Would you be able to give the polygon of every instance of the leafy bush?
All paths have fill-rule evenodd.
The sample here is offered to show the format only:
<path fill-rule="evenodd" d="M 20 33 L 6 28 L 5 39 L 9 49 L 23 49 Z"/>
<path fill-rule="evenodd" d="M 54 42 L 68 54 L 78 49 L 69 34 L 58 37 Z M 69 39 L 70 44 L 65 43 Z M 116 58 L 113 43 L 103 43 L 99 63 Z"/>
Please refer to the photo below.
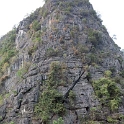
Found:
<path fill-rule="evenodd" d="M 28 49 L 28 54 L 31 55 L 37 50 L 37 44 L 34 44 L 33 46 Z"/>
<path fill-rule="evenodd" d="M 88 41 L 90 42 L 95 46 L 99 45 L 101 43 L 101 39 L 102 37 L 100 32 L 96 30 L 90 29 L 88 32 Z"/>
<path fill-rule="evenodd" d="M 84 10 L 81 12 L 82 16 L 87 17 L 89 15 L 89 11 L 88 10 Z"/>
<path fill-rule="evenodd" d="M 3 104 L 5 99 L 6 99 L 11 95 L 8 93 L 3 93 L 5 94 L 0 95 L 0 106 Z"/>
<path fill-rule="evenodd" d="M 63 63 L 56 62 L 52 62 L 50 66 L 49 74 L 48 78 L 49 80 L 47 82 L 48 86 L 52 87 L 52 86 L 56 88 L 61 85 L 63 85 L 66 81 L 65 73 L 66 65 Z"/>
<path fill-rule="evenodd" d="M 32 23 L 32 29 L 33 27 L 34 31 L 37 31 L 41 29 L 41 27 L 40 23 L 36 20 Z"/>
<path fill-rule="evenodd" d="M 84 19 L 83 17 L 82 22 L 86 24 L 87 23 L 87 19 L 85 17 Z"/>
<path fill-rule="evenodd" d="M 119 98 L 121 94 L 121 92 L 119 88 L 117 86 L 115 82 L 110 79 L 106 78 L 102 78 L 98 80 L 93 82 L 93 87 L 95 91 L 96 96 L 97 96 L 102 104 L 106 106 L 109 106 L 112 111 L 118 109 L 120 102 L 120 98 Z"/>
<path fill-rule="evenodd" d="M 46 56 L 48 57 L 57 56 L 59 52 L 58 49 L 48 48 L 46 52 Z"/>
<path fill-rule="evenodd" d="M 45 18 L 48 14 L 48 10 L 46 9 L 45 8 L 42 12 L 42 16 Z"/>
<path fill-rule="evenodd" d="M 44 90 L 39 99 L 39 101 L 37 105 L 36 104 L 35 110 L 37 117 L 42 118 L 42 121 L 47 122 L 48 120 L 49 118 L 50 120 L 49 115 L 52 113 L 57 114 L 61 114 L 65 111 L 64 107 L 62 103 L 63 98 L 61 94 L 55 89 L 51 88 L 48 88 L 50 89 L 46 89 L 45 92 Z"/>
<path fill-rule="evenodd" d="M 124 79 L 120 79 L 122 80 L 118 80 L 120 81 L 118 82 L 121 86 L 122 89 L 124 89 Z"/>
<path fill-rule="evenodd" d="M 4 64 L 1 69 L 2 69 L 2 72 L 5 72 L 9 66 L 9 63 L 8 62 L 4 63 Z"/>
<path fill-rule="evenodd" d="M 15 124 L 12 120 L 10 123 L 11 124 Z"/>
<path fill-rule="evenodd" d="M 85 53 L 89 51 L 89 48 L 85 45 L 80 45 L 78 48 L 80 53 Z"/>
<path fill-rule="evenodd" d="M 2 105 L 4 100 L 3 96 L 1 94 L 0 96 L 0 105 Z"/>
<path fill-rule="evenodd" d="M 121 75 L 124 79 L 124 71 L 123 69 L 120 73 L 120 77 Z"/>
<path fill-rule="evenodd" d="M 42 118 L 43 123 L 44 122 L 48 122 L 50 118 L 50 115 L 53 114 L 63 115 L 65 111 L 65 109 L 63 103 L 63 97 L 61 93 L 60 94 L 56 88 L 60 85 L 61 80 L 63 76 L 62 76 L 63 74 L 61 65 L 59 63 L 53 62 L 51 65 L 48 78 L 44 83 L 44 89 L 41 95 L 40 96 L 39 101 L 35 107 L 35 111 L 36 115 L 38 118 Z"/>
<path fill-rule="evenodd" d="M 29 68 L 31 63 L 25 62 L 27 63 L 24 63 L 23 67 L 18 70 L 16 74 L 19 78 L 23 78 L 24 74 L 26 74 Z"/>
<path fill-rule="evenodd" d="M 74 99 L 76 98 L 76 94 L 71 90 L 69 93 L 69 99 L 75 100 Z"/>
<path fill-rule="evenodd" d="M 39 30 L 32 35 L 33 37 L 32 38 L 33 42 L 41 42 L 41 31 Z"/>
<path fill-rule="evenodd" d="M 69 7 L 65 8 L 65 11 L 69 13 L 70 12 L 72 11 L 72 7 L 71 6 L 67 6 Z"/>
<path fill-rule="evenodd" d="M 9 32 L 2 38 L 1 37 L 0 46 L 1 46 L 0 51 L 0 57 L 1 55 L 0 63 L 0 67 L 1 73 L 4 73 L 11 62 L 11 58 L 17 54 L 16 48 L 15 45 L 16 31 L 16 29 L 13 29 L 13 30 Z"/>
<path fill-rule="evenodd" d="M 110 70 L 108 70 L 104 72 L 105 77 L 110 77 L 112 73 Z"/>
<path fill-rule="evenodd" d="M 59 117 L 57 121 L 55 120 L 53 120 L 53 124 L 64 124 L 64 120 L 60 117 L 60 119 Z"/>
<path fill-rule="evenodd" d="M 114 124 L 114 123 L 118 123 L 118 121 L 114 119 L 110 116 L 108 116 L 107 119 L 108 122 Z"/>
<path fill-rule="evenodd" d="M 90 55 L 89 53 L 86 57 L 89 61 L 90 64 L 95 63 L 99 63 L 99 59 L 97 55 L 92 53 Z"/>
<path fill-rule="evenodd" d="M 25 68 L 22 68 L 17 71 L 17 76 L 23 78 L 23 75 L 27 72 Z"/>

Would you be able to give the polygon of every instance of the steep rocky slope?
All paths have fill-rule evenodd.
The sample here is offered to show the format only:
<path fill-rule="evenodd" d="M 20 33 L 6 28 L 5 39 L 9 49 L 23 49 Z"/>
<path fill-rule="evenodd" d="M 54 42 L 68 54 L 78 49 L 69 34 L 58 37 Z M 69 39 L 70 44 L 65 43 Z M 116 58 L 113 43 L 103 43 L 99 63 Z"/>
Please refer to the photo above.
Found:
<path fill-rule="evenodd" d="M 108 123 L 123 124 L 124 122 L 124 58 L 118 46 L 114 42 L 103 25 L 101 20 L 97 15 L 92 6 L 88 0 L 46 0 L 45 5 L 41 8 L 38 9 L 28 17 L 21 21 L 17 29 L 12 30 L 8 34 L 1 38 L 0 43 L 1 50 L 0 51 L 0 93 L 0 124 L 46 124 L 51 123 L 60 117 L 64 120 L 64 124 L 106 124 Z"/>

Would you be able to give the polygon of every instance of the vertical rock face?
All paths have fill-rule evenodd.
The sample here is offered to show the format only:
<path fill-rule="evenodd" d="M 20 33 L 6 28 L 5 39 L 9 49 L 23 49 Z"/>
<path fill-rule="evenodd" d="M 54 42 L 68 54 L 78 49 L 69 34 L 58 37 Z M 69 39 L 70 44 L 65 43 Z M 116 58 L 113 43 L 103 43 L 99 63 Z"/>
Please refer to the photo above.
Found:
<path fill-rule="evenodd" d="M 88 0 L 47 0 L 45 4 L 42 8 L 39 8 L 27 18 L 21 21 L 17 29 L 15 29 L 2 38 L 1 37 L 0 47 L 3 48 L 0 52 L 0 57 L 1 79 L 0 90 L 1 94 L 0 99 L 0 124 L 4 124 L 8 123 L 15 124 L 35 124 L 50 123 L 60 117 L 64 119 L 64 124 L 68 124 L 103 123 L 112 123 L 123 124 L 124 112 L 124 95 L 123 97 L 124 85 L 123 81 L 124 73 L 124 58 L 118 46 L 114 42 L 103 25 L 101 19 L 97 17 L 97 15 Z M 97 89 L 94 82 L 100 79 L 104 79 L 109 80 L 107 85 L 105 82 L 105 87 L 99 83 Z M 114 89 L 116 89 L 117 96 L 121 102 L 119 102 L 111 95 L 114 94 Z M 5 44 L 6 40 L 11 43 L 7 46 L 11 50 L 6 52 L 5 47 L 8 42 Z M 44 95 L 47 91 L 49 102 L 43 101 L 45 97 Z M 54 110 L 48 106 L 51 101 L 52 98 L 52 107 L 55 106 Z M 107 91 L 102 94 L 101 88 L 106 88 L 102 91 Z M 101 95 L 98 94 L 98 89 L 101 93 Z M 44 107 L 42 102 L 46 102 Z M 10 52 L 15 54 L 9 55 Z M 61 105 L 60 109 L 57 105 Z M 111 80 L 115 83 L 110 83 Z M 46 111 L 46 116 L 43 115 Z M 6 55 L 10 56 L 8 59 Z M 112 93 L 108 92 L 112 90 Z M 113 106 L 116 109 L 112 109 Z"/>

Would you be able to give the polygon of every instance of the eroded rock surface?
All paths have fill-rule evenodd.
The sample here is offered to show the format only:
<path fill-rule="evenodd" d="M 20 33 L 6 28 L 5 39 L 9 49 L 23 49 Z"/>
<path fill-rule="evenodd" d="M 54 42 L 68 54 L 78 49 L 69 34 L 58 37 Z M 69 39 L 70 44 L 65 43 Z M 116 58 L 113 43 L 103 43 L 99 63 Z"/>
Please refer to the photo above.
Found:
<path fill-rule="evenodd" d="M 12 122 L 15 124 L 42 124 L 42 119 L 35 118 L 34 111 L 35 105 L 37 104 L 40 95 L 43 91 L 44 85 L 44 81 L 48 79 L 51 62 L 58 62 L 62 64 L 64 70 L 65 68 L 64 76 L 66 83 L 57 87 L 58 91 L 64 95 L 72 85 L 74 81 L 78 78 L 81 72 L 84 71 L 85 72 L 77 83 L 72 90 L 75 94 L 76 97 L 72 104 L 65 103 L 66 113 L 63 117 L 64 121 L 64 124 L 81 124 L 86 121 L 82 119 L 86 117 L 84 116 L 90 115 L 91 108 L 95 107 L 97 108 L 100 104 L 99 100 L 95 96 L 94 90 L 92 86 L 92 80 L 97 80 L 103 77 L 106 70 L 111 70 L 113 78 L 117 76 L 121 77 L 120 76 L 120 72 L 124 69 L 124 57 L 119 48 L 110 37 L 108 33 L 97 16 L 91 4 L 86 0 L 48 0 L 43 7 L 38 9 L 31 15 L 25 19 L 21 21 L 17 29 L 15 42 L 18 53 L 13 61 L 10 65 L 7 73 L 5 74 L 9 75 L 6 79 L 2 81 L 0 88 L 0 92 L 4 94 L 8 93 L 9 95 L 2 101 L 4 101 L 0 108 L 0 124 L 8 123 Z M 108 123 L 106 117 L 112 114 L 110 110 L 105 109 L 98 112 L 101 116 L 97 116 L 97 118 L 92 118 L 99 122 Z M 121 96 L 122 100 L 120 107 L 116 113 L 124 115 L 124 96 Z M 96 33 L 100 34 L 100 38 L 96 39 L 97 41 L 90 40 L 89 36 L 92 34 L 91 31 L 95 31 Z M 56 119 L 55 115 L 51 115 L 51 124 L 52 120 Z M 118 124 L 122 124 L 124 123 L 118 119 Z M 124 87 L 119 86 L 121 87 L 120 90 L 124 91 Z M 101 112 L 108 113 L 102 116 Z"/>

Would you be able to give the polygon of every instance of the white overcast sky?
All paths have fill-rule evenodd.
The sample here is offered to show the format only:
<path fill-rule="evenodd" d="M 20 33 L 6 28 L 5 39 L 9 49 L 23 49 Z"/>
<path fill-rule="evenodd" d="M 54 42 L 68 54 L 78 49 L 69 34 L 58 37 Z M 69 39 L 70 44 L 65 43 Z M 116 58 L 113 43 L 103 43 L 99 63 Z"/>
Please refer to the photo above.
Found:
<path fill-rule="evenodd" d="M 111 36 L 113 36 L 115 34 L 117 36 L 117 40 L 114 41 L 122 48 L 124 48 L 124 38 L 123 34 L 124 26 L 124 14 L 123 16 L 124 8 L 124 0 L 90 0 L 95 10 L 99 12 L 103 21 L 103 23 L 106 27 Z M 26 15 L 30 13 L 37 8 L 43 5 L 43 0 L 1 0 L 0 3 L 0 36 L 4 35 L 5 34 L 10 30 L 11 30 L 14 25 L 19 23 Z"/>

